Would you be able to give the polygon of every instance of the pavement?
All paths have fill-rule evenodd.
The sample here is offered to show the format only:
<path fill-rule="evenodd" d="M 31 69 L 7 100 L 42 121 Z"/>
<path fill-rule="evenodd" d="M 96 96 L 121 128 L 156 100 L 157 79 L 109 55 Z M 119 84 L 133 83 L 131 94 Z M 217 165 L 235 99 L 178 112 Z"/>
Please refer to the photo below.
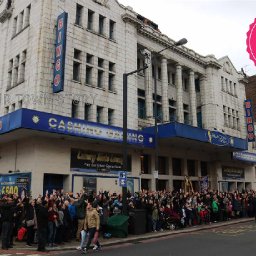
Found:
<path fill-rule="evenodd" d="M 196 232 L 220 227 L 233 225 L 248 222 L 254 222 L 254 218 L 242 218 L 240 219 L 230 220 L 216 223 L 206 224 L 174 230 L 165 230 L 161 232 L 159 231 L 157 232 L 147 233 L 139 235 L 133 235 L 129 234 L 127 238 L 114 238 L 104 239 L 100 237 L 99 240 L 102 246 L 104 247 L 123 244 L 128 243 L 134 243 L 140 241 L 149 239 L 175 235 L 179 234 L 183 234 Z M 79 242 L 75 241 L 70 242 L 60 246 L 45 248 L 51 251 L 64 251 L 75 250 L 79 246 Z M 34 251 L 37 249 L 37 245 L 31 247 L 27 247 L 25 242 L 20 242 L 16 241 L 13 250 L 11 251 L 16 250 L 20 252 L 25 251 Z M 0 250 L 0 256 L 2 251 Z"/>

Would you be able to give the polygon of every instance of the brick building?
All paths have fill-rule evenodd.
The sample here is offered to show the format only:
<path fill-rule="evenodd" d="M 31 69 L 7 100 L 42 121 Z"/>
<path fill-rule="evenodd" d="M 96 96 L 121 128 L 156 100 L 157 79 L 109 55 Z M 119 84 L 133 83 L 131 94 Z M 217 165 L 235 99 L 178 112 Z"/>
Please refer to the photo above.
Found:
<path fill-rule="evenodd" d="M 156 189 L 156 182 L 154 175 L 154 118 L 156 114 L 158 125 L 159 166 L 158 189 L 178 189 L 183 186 L 185 174 L 189 176 L 195 188 L 199 190 L 200 178 L 208 176 L 210 187 L 223 190 L 248 189 L 255 187 L 254 152 L 244 152 L 248 147 L 244 113 L 245 87 L 246 82 L 242 74 L 235 69 L 231 61 L 227 56 L 217 59 L 212 55 L 203 56 L 184 46 L 174 47 L 175 41 L 159 31 L 157 24 L 137 13 L 131 7 L 125 7 L 115 0 L 42 1 L 26 0 L 22 1 L 2 1 L 0 8 L 0 30 L 1 34 L 0 49 L 0 91 L 1 95 L 0 112 L 0 172 L 4 174 L 11 172 L 17 175 L 27 173 L 31 179 L 31 191 L 36 194 L 58 188 L 78 192 L 84 185 L 90 190 L 103 190 L 120 191 L 118 184 L 118 171 L 122 169 L 122 96 L 123 74 L 139 69 L 145 65 L 144 55 L 140 52 L 146 49 L 152 57 L 151 65 L 142 72 L 128 77 L 128 117 L 129 139 L 128 184 L 129 190 L 134 191 L 143 188 Z M 155 94 L 153 74 L 156 74 L 157 88 L 156 98 L 157 112 L 153 111 Z M 157 55 L 156 53 L 168 46 L 170 48 Z"/>

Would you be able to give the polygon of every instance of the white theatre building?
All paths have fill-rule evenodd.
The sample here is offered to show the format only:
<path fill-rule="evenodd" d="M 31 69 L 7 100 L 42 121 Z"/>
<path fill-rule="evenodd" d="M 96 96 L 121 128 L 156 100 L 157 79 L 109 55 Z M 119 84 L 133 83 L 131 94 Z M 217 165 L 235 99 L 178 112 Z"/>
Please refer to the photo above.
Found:
<path fill-rule="evenodd" d="M 157 24 L 137 13 L 130 7 L 125 7 L 115 0 L 43 0 L 3 0 L 0 5 L 0 151 L 0 184 L 1 194 L 16 189 L 11 187 L 27 183 L 34 196 L 55 189 L 77 192 L 84 186 L 89 190 L 119 192 L 118 173 L 123 168 L 122 151 L 123 99 L 123 74 L 142 68 L 145 64 L 143 49 L 150 52 L 152 61 L 148 68 L 128 77 L 128 176 L 128 190 L 137 191 L 142 188 L 151 189 L 181 189 L 184 185 L 184 176 L 189 175 L 195 189 L 200 189 L 200 179 L 207 176 L 209 188 L 229 191 L 255 188 L 255 168 L 256 156 L 252 147 L 247 141 L 247 129 L 244 104 L 246 79 L 235 68 L 227 56 L 217 59 L 212 55 L 202 56 L 186 46 L 173 46 L 178 39 L 173 39 L 161 33 Z M 155 148 L 154 119 L 156 114 L 158 125 L 158 182 L 155 178 Z M 155 100 L 154 74 L 156 74 L 157 91 Z M 155 54 L 165 47 L 170 47 L 159 54 Z M 18 178 L 27 177 L 22 183 Z M 157 112 L 153 113 L 155 101 Z"/>

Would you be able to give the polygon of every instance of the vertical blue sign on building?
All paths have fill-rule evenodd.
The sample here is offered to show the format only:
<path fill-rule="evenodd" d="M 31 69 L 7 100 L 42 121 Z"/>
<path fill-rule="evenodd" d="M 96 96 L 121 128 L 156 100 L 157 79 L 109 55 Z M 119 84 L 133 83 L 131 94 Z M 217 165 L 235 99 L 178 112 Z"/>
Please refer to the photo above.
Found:
<path fill-rule="evenodd" d="M 248 138 L 248 142 L 253 142 L 255 141 L 254 126 L 253 120 L 252 105 L 251 100 L 245 100 L 245 106 L 246 118 L 246 122 Z"/>
<path fill-rule="evenodd" d="M 127 173 L 123 171 L 120 171 L 119 174 L 119 186 L 122 187 L 127 187 Z"/>
<path fill-rule="evenodd" d="M 64 86 L 65 63 L 66 43 L 67 25 L 68 13 L 64 12 L 58 16 L 57 21 L 56 37 L 55 48 L 54 70 L 53 87 L 53 93 L 57 93 L 63 91 L 64 87 Z"/>

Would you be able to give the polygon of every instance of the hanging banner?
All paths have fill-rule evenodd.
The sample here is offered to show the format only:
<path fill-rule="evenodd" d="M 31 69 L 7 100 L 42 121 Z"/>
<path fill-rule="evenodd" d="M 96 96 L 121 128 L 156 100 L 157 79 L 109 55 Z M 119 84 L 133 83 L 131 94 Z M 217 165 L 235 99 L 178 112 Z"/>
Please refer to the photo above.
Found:
<path fill-rule="evenodd" d="M 14 174 L 0 174 L 0 193 L 1 195 L 5 195 L 16 194 L 22 197 L 26 196 L 24 195 L 29 195 L 30 191 L 31 179 L 31 173 L 16 173 Z"/>
<path fill-rule="evenodd" d="M 208 176 L 203 176 L 205 177 L 201 177 L 200 180 L 200 188 L 201 192 L 203 192 L 207 191 L 209 187 L 209 183 Z"/>
<path fill-rule="evenodd" d="M 64 12 L 58 16 L 57 21 L 57 29 L 56 33 L 55 50 L 54 68 L 53 89 L 53 93 L 57 93 L 63 91 L 64 89 L 64 84 L 65 64 L 66 43 L 67 24 L 68 14 Z"/>
<path fill-rule="evenodd" d="M 246 122 L 248 138 L 248 142 L 253 142 L 255 141 L 254 126 L 253 121 L 252 104 L 251 100 L 245 100 L 245 108 L 246 118 Z"/>

